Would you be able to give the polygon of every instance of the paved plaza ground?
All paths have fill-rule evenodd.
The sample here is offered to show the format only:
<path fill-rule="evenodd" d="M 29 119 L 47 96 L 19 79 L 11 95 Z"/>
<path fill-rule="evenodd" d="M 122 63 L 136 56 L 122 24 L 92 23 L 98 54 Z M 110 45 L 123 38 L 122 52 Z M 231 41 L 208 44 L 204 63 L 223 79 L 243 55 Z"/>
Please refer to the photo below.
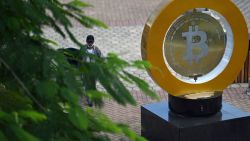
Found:
<path fill-rule="evenodd" d="M 98 18 L 106 23 L 109 27 L 109 29 L 98 29 L 100 28 L 87 29 L 82 27 L 78 24 L 74 23 L 75 27 L 71 29 L 75 35 L 80 41 L 85 42 L 86 35 L 93 34 L 96 38 L 96 44 L 102 51 L 105 55 L 109 52 L 117 53 L 122 58 L 131 61 L 141 59 L 140 50 L 140 43 L 144 24 L 150 14 L 162 0 L 84 0 L 94 6 L 85 10 L 88 15 Z M 141 129 L 140 122 L 140 105 L 153 102 L 152 100 L 145 96 L 134 86 L 127 86 L 138 103 L 138 106 L 128 106 L 124 107 L 117 104 L 111 100 L 106 100 L 102 110 L 111 118 L 115 121 L 125 123 L 129 125 L 134 130 L 139 134 Z M 223 100 L 233 105 L 242 109 L 242 110 L 250 112 L 250 96 L 246 95 L 247 84 L 234 84 L 227 88 L 224 92 Z M 146 72 L 133 69 L 129 70 L 134 74 L 147 81 L 153 89 L 159 96 L 163 100 L 167 100 L 167 93 L 165 92 L 153 82 Z M 62 39 L 58 34 L 56 34 L 51 30 L 47 29 L 47 36 L 57 41 L 62 47 L 74 47 L 75 45 L 69 40 Z M 234 0 L 238 7 L 240 7 L 245 16 L 246 20 L 250 23 L 250 4 L 249 0 Z M 113 137 L 113 140 L 118 140 L 119 137 Z"/>

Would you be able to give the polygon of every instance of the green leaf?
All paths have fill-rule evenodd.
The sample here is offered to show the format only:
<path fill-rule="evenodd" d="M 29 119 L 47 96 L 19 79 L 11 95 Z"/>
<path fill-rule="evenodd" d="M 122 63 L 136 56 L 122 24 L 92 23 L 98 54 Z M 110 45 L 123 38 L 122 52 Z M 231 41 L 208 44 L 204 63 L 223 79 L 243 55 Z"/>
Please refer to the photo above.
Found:
<path fill-rule="evenodd" d="M 36 111 L 30 111 L 32 110 L 28 111 L 19 111 L 18 113 L 21 117 L 28 118 L 36 122 L 41 121 L 43 121 L 47 119 L 47 117 L 43 114 Z"/>
<path fill-rule="evenodd" d="M 10 127 L 13 131 L 16 137 L 21 141 L 39 141 L 41 140 L 36 137 L 32 135 L 28 132 L 23 129 L 13 125 L 10 125 Z"/>
<path fill-rule="evenodd" d="M 96 26 L 101 27 L 106 29 L 109 27 L 107 25 L 100 21 L 90 17 L 83 15 L 79 16 L 82 18 L 76 20 L 80 21 L 79 22 L 87 27 L 92 28 L 90 27 Z"/>
<path fill-rule="evenodd" d="M 49 22 L 51 27 L 64 38 L 66 37 L 65 33 L 63 31 L 60 26 L 58 26 L 56 22 L 50 17 L 49 18 Z"/>
<path fill-rule="evenodd" d="M 62 109 L 64 113 L 69 113 L 70 107 L 71 106 L 67 103 L 65 103 L 59 102 L 58 104 Z"/>
<path fill-rule="evenodd" d="M 67 87 L 68 88 L 76 94 L 79 95 L 82 93 L 82 88 L 81 90 L 82 85 L 81 85 L 80 81 L 76 80 L 76 74 L 73 75 L 72 73 L 74 72 L 65 72 L 64 75 L 64 79 L 63 77 L 64 83 Z M 79 75 L 78 77 L 80 77 Z"/>
<path fill-rule="evenodd" d="M 138 135 L 133 131 L 128 128 L 128 126 L 124 125 L 119 125 L 120 127 L 123 131 L 123 132 L 130 140 L 135 141 L 147 141 L 145 138 L 141 137 Z"/>
<path fill-rule="evenodd" d="M 31 108 L 31 105 L 32 103 L 30 99 L 22 94 L 23 93 L 19 93 L 15 91 L 5 91 L 1 93 L 0 94 L 0 106 L 3 110 L 7 112 L 8 111 L 15 111 L 24 109 Z"/>
<path fill-rule="evenodd" d="M 115 123 L 111 121 L 113 120 L 111 120 L 105 115 L 104 114 L 90 108 L 86 108 L 86 112 L 90 115 L 92 116 L 91 121 L 92 119 L 96 120 L 91 124 L 95 123 L 93 126 L 92 124 L 90 128 L 96 127 L 96 129 L 98 129 L 104 132 L 112 133 L 121 134 L 123 133 L 121 128 Z"/>
<path fill-rule="evenodd" d="M 146 61 L 137 60 L 133 62 L 132 66 L 137 68 L 140 69 L 146 69 L 144 68 L 148 69 L 152 67 L 152 65 L 147 61 Z"/>
<path fill-rule="evenodd" d="M 6 21 L 8 27 L 15 30 L 18 30 L 20 27 L 19 23 L 17 18 L 12 17 L 8 17 L 8 19 Z"/>
<path fill-rule="evenodd" d="M 10 114 L 12 113 L 6 113 L 0 110 L 0 122 L 6 122 L 4 123 L 14 122 L 14 119 L 12 115 Z"/>
<path fill-rule="evenodd" d="M 108 53 L 108 56 L 106 57 L 107 61 L 106 64 L 108 68 L 112 70 L 116 70 L 118 71 L 125 68 L 125 67 L 129 66 L 129 63 L 124 60 L 120 59 L 117 55 L 117 54 L 112 53 Z"/>
<path fill-rule="evenodd" d="M 74 126 L 81 130 L 86 130 L 88 126 L 88 121 L 86 113 L 78 106 L 77 107 L 71 108 L 69 114 L 69 119 Z"/>
<path fill-rule="evenodd" d="M 94 104 L 100 106 L 104 105 L 103 104 L 103 99 L 106 98 L 111 99 L 112 97 L 108 94 L 103 92 L 91 90 L 92 91 L 86 91 L 86 94 L 91 101 L 93 101 Z"/>
<path fill-rule="evenodd" d="M 107 70 L 102 70 L 97 74 L 99 78 L 99 80 L 102 85 L 107 91 L 114 99 L 115 100 L 120 104 L 125 105 L 128 103 L 133 104 L 131 105 L 136 105 L 136 102 L 133 97 L 128 90 L 123 84 L 119 78 L 117 77 L 109 71 Z"/>
<path fill-rule="evenodd" d="M 6 113 L 0 110 L 0 119 L 6 116 Z"/>
<path fill-rule="evenodd" d="M 36 89 L 38 94 L 42 97 L 47 98 L 45 99 L 50 99 L 52 100 L 56 95 L 58 91 L 58 86 L 55 82 L 51 81 L 44 81 L 36 85 Z"/>
<path fill-rule="evenodd" d="M 92 5 L 86 3 L 79 0 L 74 0 L 68 3 L 68 4 L 72 6 L 84 8 L 82 7 L 88 7 Z"/>
<path fill-rule="evenodd" d="M 33 39 L 41 42 L 45 42 L 51 44 L 55 46 L 58 46 L 57 42 L 54 41 L 46 38 L 44 38 L 40 36 L 32 36 Z"/>
<path fill-rule="evenodd" d="M 0 131 L 0 141 L 9 141 L 7 139 L 1 130 Z"/>
<path fill-rule="evenodd" d="M 72 104 L 78 104 L 79 97 L 69 89 L 67 88 L 61 88 L 60 91 L 61 96 L 66 100 L 70 102 Z"/>
<path fill-rule="evenodd" d="M 86 92 L 87 96 L 91 99 L 96 99 L 107 98 L 111 98 L 109 94 L 99 91 L 89 90 L 91 91 L 88 91 Z"/>

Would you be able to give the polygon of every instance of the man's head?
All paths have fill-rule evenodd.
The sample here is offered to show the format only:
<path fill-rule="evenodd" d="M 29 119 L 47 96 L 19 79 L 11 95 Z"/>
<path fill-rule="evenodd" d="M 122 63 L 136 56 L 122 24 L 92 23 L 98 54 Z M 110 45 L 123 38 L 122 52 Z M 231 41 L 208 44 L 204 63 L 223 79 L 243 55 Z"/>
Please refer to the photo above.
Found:
<path fill-rule="evenodd" d="M 94 43 L 94 36 L 92 35 L 88 35 L 86 39 L 86 42 L 89 47 L 92 47 Z"/>

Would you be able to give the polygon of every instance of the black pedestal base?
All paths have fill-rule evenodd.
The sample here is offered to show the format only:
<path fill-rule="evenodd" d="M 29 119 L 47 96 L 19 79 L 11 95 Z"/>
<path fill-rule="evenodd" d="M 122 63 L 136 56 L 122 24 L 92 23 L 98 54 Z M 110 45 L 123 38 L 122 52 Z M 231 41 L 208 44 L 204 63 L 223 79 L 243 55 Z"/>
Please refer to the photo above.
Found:
<path fill-rule="evenodd" d="M 250 141 L 250 114 L 242 111 L 237 108 L 223 102 L 222 110 L 216 114 L 212 116 L 204 117 L 186 117 L 175 114 L 169 111 L 168 102 L 164 101 L 162 102 L 145 105 L 141 107 L 141 115 L 142 135 L 146 138 L 151 141 Z"/>
<path fill-rule="evenodd" d="M 188 99 L 180 97 L 172 96 L 173 95 L 168 95 L 169 109 L 175 113 L 187 116 L 207 116 L 215 114 L 221 110 L 222 104 L 222 93 L 220 94 L 218 94 L 212 97 L 200 99 Z"/>

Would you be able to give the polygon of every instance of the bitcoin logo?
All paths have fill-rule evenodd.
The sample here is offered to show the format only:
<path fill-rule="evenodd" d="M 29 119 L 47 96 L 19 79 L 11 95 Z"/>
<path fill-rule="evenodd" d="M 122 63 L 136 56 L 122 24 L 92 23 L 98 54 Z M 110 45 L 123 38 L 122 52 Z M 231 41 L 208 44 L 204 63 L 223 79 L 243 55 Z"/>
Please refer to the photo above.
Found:
<path fill-rule="evenodd" d="M 212 71 L 219 64 L 222 59 L 225 52 L 226 44 L 226 35 L 224 30 L 219 21 L 210 15 L 200 12 L 187 12 L 178 18 L 171 26 L 167 31 L 164 44 L 164 48 L 165 62 L 169 69 L 173 75 L 177 75 L 181 77 L 193 78 L 199 80 L 198 76 L 200 77 L 205 75 Z"/>
<path fill-rule="evenodd" d="M 185 37 L 187 41 L 187 43 L 186 48 L 187 46 L 185 58 L 191 65 L 193 62 L 194 59 L 196 63 L 203 57 L 205 57 L 208 53 L 208 45 L 206 43 L 207 39 L 207 35 L 206 32 L 198 30 L 198 26 L 196 25 L 197 26 L 189 26 L 189 32 L 186 32 L 182 33 L 182 37 Z M 194 55 L 193 52 L 193 48 L 195 47 L 199 47 L 201 48 L 201 52 L 197 55 Z M 198 42 L 194 39 L 198 39 L 194 37 L 198 37 L 201 39 Z M 196 29 L 193 32 L 193 27 Z"/>

